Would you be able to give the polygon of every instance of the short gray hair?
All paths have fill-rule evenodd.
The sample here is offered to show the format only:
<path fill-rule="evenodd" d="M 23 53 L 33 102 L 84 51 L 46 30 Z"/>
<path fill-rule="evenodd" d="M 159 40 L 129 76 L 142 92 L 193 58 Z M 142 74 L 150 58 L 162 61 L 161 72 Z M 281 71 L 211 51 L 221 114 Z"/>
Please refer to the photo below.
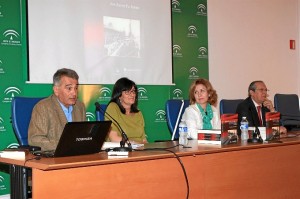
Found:
<path fill-rule="evenodd" d="M 250 90 L 255 91 L 257 87 L 256 84 L 257 83 L 263 83 L 264 85 L 264 82 L 260 80 L 256 80 L 256 81 L 251 82 L 248 88 L 248 96 L 250 96 L 250 91 L 252 91 Z"/>
<path fill-rule="evenodd" d="M 79 76 L 78 75 L 74 70 L 65 68 L 64 68 L 57 70 L 55 74 L 53 76 L 53 85 L 59 85 L 62 77 L 65 76 L 70 78 L 75 79 L 78 81 L 79 80 Z"/>

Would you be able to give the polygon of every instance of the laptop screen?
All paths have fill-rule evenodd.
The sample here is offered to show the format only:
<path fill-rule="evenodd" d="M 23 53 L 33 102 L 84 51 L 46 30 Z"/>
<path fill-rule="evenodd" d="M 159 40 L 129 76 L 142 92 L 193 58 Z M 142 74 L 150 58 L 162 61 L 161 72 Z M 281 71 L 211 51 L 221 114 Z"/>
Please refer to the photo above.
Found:
<path fill-rule="evenodd" d="M 54 157 L 61 157 L 78 155 L 91 154 L 100 152 L 102 146 L 110 130 L 111 125 L 112 121 L 84 121 L 82 122 L 68 122 L 65 126 L 58 144 L 56 149 L 54 153 Z"/>

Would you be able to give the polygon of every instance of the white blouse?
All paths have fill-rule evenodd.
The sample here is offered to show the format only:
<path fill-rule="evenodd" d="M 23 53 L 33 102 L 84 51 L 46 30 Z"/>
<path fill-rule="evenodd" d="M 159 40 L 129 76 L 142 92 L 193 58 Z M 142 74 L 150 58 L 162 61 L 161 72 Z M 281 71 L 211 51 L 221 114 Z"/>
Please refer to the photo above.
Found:
<path fill-rule="evenodd" d="M 202 115 L 199 109 L 196 104 L 191 104 L 193 105 L 188 105 L 190 106 L 186 108 L 181 121 L 185 122 L 188 128 L 188 130 L 189 138 L 196 139 L 198 139 L 198 131 L 199 129 L 203 129 L 203 122 Z M 221 129 L 221 123 L 218 109 L 216 107 L 212 106 L 211 105 L 213 113 L 213 117 L 211 121 L 212 128 L 215 129 Z"/>

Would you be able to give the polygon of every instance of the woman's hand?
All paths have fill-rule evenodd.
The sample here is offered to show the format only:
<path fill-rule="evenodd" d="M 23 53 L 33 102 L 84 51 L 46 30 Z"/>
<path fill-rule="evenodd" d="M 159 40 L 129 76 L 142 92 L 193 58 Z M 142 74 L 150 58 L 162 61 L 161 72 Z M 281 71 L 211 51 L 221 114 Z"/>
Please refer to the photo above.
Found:
<path fill-rule="evenodd" d="M 109 133 L 109 140 L 112 142 L 120 142 L 122 139 L 123 138 L 117 135 L 119 134 L 115 131 L 111 130 Z"/>

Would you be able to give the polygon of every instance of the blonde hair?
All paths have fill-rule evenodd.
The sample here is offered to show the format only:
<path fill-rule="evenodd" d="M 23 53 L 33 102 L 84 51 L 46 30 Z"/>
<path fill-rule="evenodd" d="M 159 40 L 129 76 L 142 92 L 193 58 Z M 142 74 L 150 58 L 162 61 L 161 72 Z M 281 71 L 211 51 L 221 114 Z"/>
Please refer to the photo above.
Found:
<path fill-rule="evenodd" d="M 195 104 L 196 100 L 194 94 L 196 86 L 200 84 L 204 85 L 206 87 L 208 94 L 208 103 L 215 106 L 216 105 L 218 96 L 215 89 L 213 88 L 211 84 L 207 79 L 202 79 L 202 78 L 194 81 L 191 85 L 189 90 L 189 94 L 190 104 Z"/>

